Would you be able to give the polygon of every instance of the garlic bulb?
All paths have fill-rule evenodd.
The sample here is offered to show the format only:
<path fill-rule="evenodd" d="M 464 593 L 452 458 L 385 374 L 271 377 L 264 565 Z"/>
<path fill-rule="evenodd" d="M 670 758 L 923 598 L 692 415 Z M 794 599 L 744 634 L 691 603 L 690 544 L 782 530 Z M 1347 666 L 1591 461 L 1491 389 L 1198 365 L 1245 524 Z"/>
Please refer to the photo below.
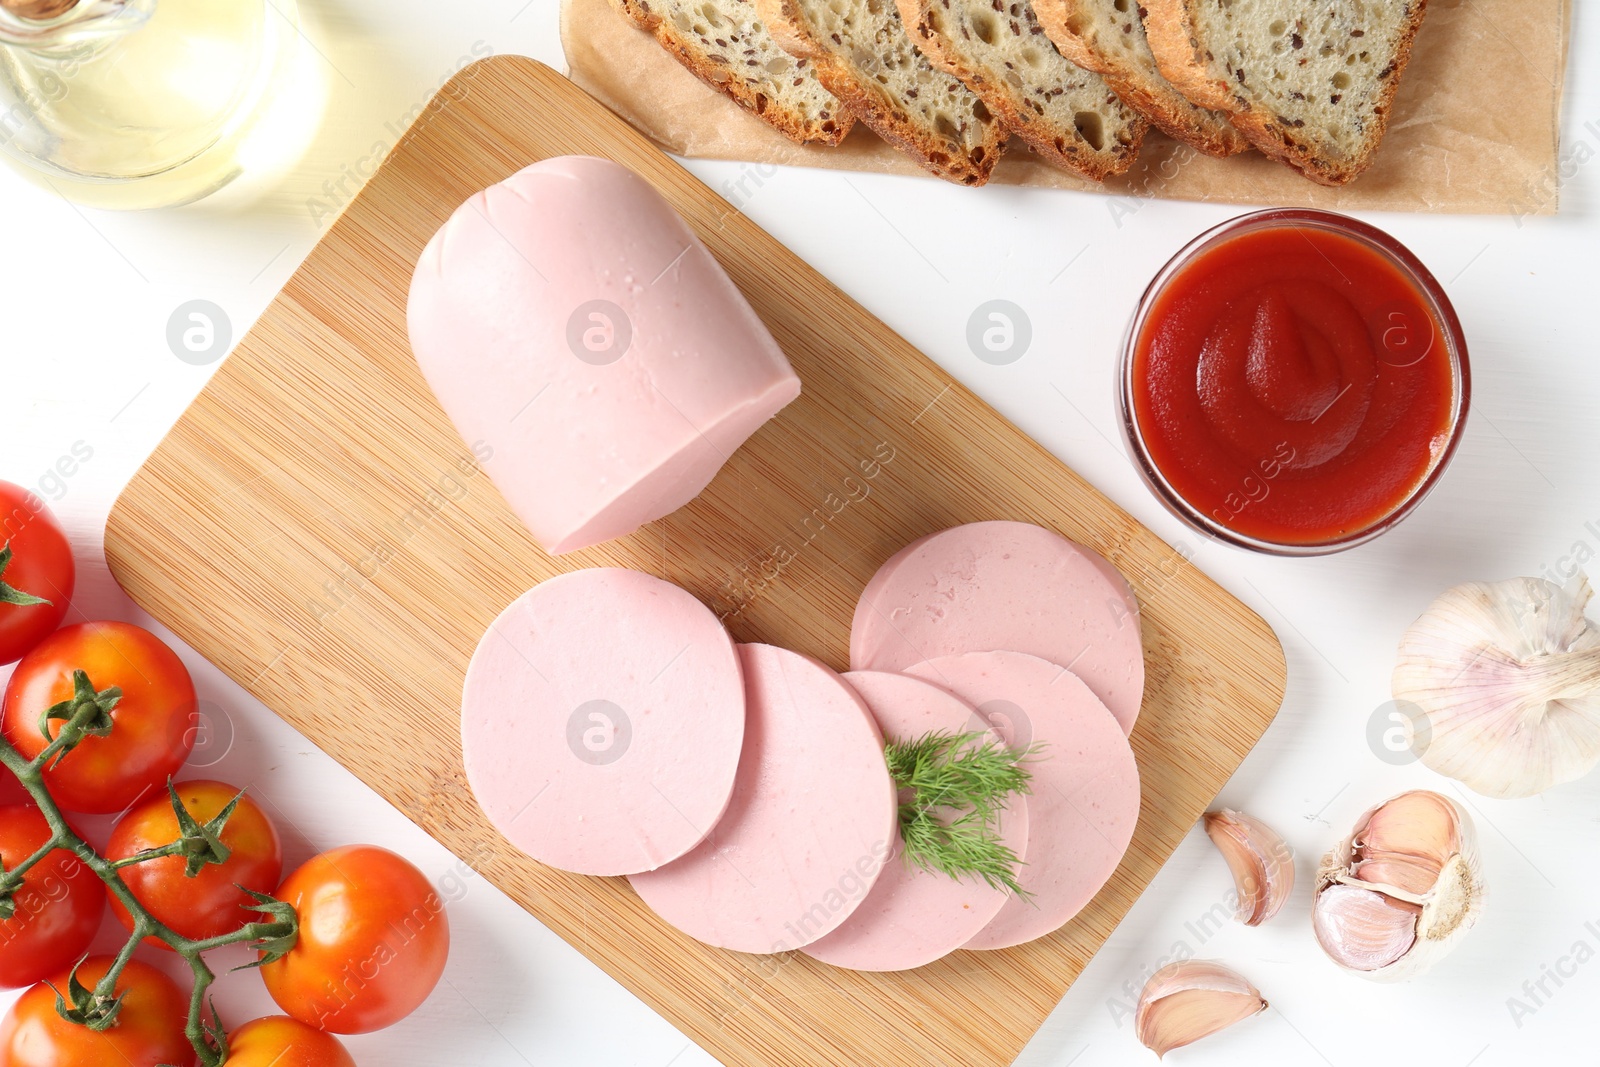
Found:
<path fill-rule="evenodd" d="M 1409 628 L 1402 639 L 1391 685 L 1395 699 L 1417 705 L 1426 717 L 1424 729 L 1411 724 L 1410 745 L 1426 766 L 1495 799 L 1525 797 L 1582 776 L 1600 762 L 1600 633 L 1583 614 L 1592 592 L 1582 575 L 1564 587 L 1533 577 L 1490 583 L 1469 583 L 1449 589 Z"/>
<path fill-rule="evenodd" d="M 1378 981 L 1400 980 L 1422 972 L 1447 953 L 1479 917 L 1485 896 L 1473 825 L 1464 809 L 1450 799 L 1426 790 L 1401 794 L 1364 813 L 1352 834 L 1327 854 L 1320 865 L 1313 905 L 1313 927 L 1320 946 L 1338 965 Z"/>
<path fill-rule="evenodd" d="M 1292 850 L 1278 834 L 1259 820 L 1239 811 L 1225 809 L 1204 814 L 1203 821 L 1205 830 L 1224 857 L 1234 878 L 1237 892 L 1236 919 L 1248 926 L 1259 925 L 1277 914 L 1292 892 L 1295 874 Z"/>
<path fill-rule="evenodd" d="M 1207 960 L 1186 960 L 1167 965 L 1153 974 L 1142 991 L 1135 1013 L 1135 1030 L 1139 1041 L 1162 1058 L 1169 1051 L 1195 1042 L 1263 1011 L 1268 1005 L 1254 986 L 1240 975 L 1219 963 Z"/>

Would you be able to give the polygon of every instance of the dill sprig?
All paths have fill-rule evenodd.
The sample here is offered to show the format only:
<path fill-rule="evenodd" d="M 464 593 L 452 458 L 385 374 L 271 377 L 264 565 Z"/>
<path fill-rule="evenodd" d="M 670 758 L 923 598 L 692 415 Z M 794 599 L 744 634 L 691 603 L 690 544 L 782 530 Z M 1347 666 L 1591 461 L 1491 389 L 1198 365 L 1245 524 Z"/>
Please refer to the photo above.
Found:
<path fill-rule="evenodd" d="M 1018 884 L 1017 875 L 1022 862 L 1000 836 L 999 818 L 1010 797 L 1031 792 L 1031 773 L 1026 764 L 1038 752 L 1038 745 L 1017 753 L 986 732 L 930 732 L 908 741 L 888 743 L 885 748 L 886 761 L 900 794 L 898 821 L 906 860 L 919 868 L 953 877 L 976 876 L 989 885 L 1025 899 L 1030 895 Z"/>

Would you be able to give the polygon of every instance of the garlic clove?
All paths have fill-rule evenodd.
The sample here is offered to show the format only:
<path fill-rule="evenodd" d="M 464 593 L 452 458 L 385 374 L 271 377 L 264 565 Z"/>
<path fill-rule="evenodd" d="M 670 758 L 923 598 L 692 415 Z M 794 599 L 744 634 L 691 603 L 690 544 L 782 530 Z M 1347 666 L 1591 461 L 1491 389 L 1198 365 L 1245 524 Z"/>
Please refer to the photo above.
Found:
<path fill-rule="evenodd" d="M 1451 950 L 1480 915 L 1485 896 L 1473 825 L 1465 809 L 1447 797 L 1424 790 L 1402 794 L 1370 809 L 1357 822 L 1353 832 L 1322 859 L 1313 896 L 1313 928 L 1321 948 L 1339 965 L 1374 980 L 1394 981 L 1422 972 Z"/>
<path fill-rule="evenodd" d="M 1317 895 L 1313 907 L 1313 929 L 1320 945 L 1334 961 L 1351 970 L 1371 972 L 1393 965 L 1408 953 L 1417 941 L 1416 924 L 1422 910 L 1421 906 L 1390 898 L 1379 892 L 1336 883 Z"/>
<path fill-rule="evenodd" d="M 1529 796 L 1588 773 L 1600 760 L 1600 632 L 1583 615 L 1593 592 L 1582 574 L 1563 587 L 1537 577 L 1460 585 L 1444 592 L 1403 635 L 1392 680 L 1393 697 L 1421 708 L 1424 728 L 1413 730 L 1412 747 L 1424 764 L 1489 797 L 1506 798 Z"/>
<path fill-rule="evenodd" d="M 1269 1005 L 1250 982 L 1222 964 L 1208 960 L 1184 960 L 1163 967 L 1152 975 L 1142 991 L 1135 1015 L 1135 1028 L 1138 1039 L 1160 1057 L 1172 1050 L 1192 1043 L 1229 1027 L 1264 1010 Z"/>
<path fill-rule="evenodd" d="M 1437 862 L 1396 853 L 1370 853 L 1352 864 L 1354 876 L 1362 881 L 1395 887 L 1414 894 L 1426 894 L 1439 879 L 1441 867 Z"/>
<path fill-rule="evenodd" d="M 1292 848 L 1278 834 L 1260 820 L 1239 811 L 1225 809 L 1206 813 L 1203 820 L 1205 831 L 1226 860 L 1234 879 L 1237 892 L 1236 919 L 1248 926 L 1260 925 L 1278 913 L 1292 892 L 1295 876 Z"/>
<path fill-rule="evenodd" d="M 1384 803 L 1370 814 L 1364 828 L 1357 836 L 1356 846 L 1368 852 L 1387 852 L 1432 860 L 1435 871 L 1450 856 L 1458 852 L 1457 825 L 1450 808 L 1451 801 L 1431 791 L 1417 790 L 1402 794 Z"/>

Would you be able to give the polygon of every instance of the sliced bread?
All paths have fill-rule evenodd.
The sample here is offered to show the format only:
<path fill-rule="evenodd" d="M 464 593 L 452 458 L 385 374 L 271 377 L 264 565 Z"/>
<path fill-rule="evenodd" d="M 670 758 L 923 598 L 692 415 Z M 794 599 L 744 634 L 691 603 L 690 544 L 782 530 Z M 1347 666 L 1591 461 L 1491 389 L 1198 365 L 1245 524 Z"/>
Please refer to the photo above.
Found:
<path fill-rule="evenodd" d="M 1066 60 L 1046 35 L 1028 0 L 896 0 L 903 23 L 908 27 L 912 41 L 935 66 L 959 78 L 1042 158 L 1097 181 L 1126 171 L 1135 159 L 1149 123 L 1143 116 L 1123 102 L 1101 76 Z"/>
<path fill-rule="evenodd" d="M 1122 100 L 1148 117 L 1153 124 L 1168 135 L 1208 155 L 1223 157 L 1249 149 L 1249 142 L 1230 122 L 1227 112 L 1201 108 L 1190 102 L 1161 74 L 1147 40 L 1137 0 L 1034 0 L 1034 8 L 1045 32 L 1069 61 L 1101 75 Z"/>
<path fill-rule="evenodd" d="M 1391 105 L 1424 15 L 1426 0 L 1314 0 L 1145 0 L 1147 34 L 1161 72 L 1197 105 L 1231 111 L 1233 123 L 1264 153 L 1287 164 L 1320 184 L 1335 186 L 1349 182 L 1369 166 L 1386 129 Z"/>
<path fill-rule="evenodd" d="M 820 82 L 808 59 L 794 57 L 779 47 L 762 23 L 751 0 L 614 0 L 615 5 L 698 77 L 797 142 L 837 145 L 853 126 L 854 116 Z"/>
<path fill-rule="evenodd" d="M 1008 129 L 983 101 L 956 78 L 936 68 L 911 45 L 892 0 L 755 0 L 758 11 L 779 45 L 797 57 L 811 60 L 822 84 L 883 139 L 915 159 L 931 173 L 961 185 L 986 184 L 1004 147 Z"/>

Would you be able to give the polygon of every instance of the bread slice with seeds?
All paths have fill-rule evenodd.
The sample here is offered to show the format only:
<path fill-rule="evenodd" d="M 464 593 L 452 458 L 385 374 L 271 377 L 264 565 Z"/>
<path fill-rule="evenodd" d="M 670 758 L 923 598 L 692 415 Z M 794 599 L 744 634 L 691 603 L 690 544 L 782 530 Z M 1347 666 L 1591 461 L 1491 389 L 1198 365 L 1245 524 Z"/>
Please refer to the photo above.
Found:
<path fill-rule="evenodd" d="M 812 62 L 823 85 L 844 102 L 857 118 L 935 175 L 959 184 L 979 186 L 987 182 L 1007 140 L 1007 128 L 982 100 L 955 77 L 934 67 L 913 45 L 891 0 L 755 0 L 758 12 L 781 47 Z"/>
<path fill-rule="evenodd" d="M 1161 74 L 1150 49 L 1137 0 L 1033 0 L 1041 26 L 1063 55 L 1077 65 L 1100 74 L 1123 101 L 1147 116 L 1153 124 L 1168 135 L 1208 155 L 1223 157 L 1249 149 L 1250 143 L 1230 122 L 1227 112 L 1201 108 L 1190 102 Z"/>
<path fill-rule="evenodd" d="M 797 142 L 837 145 L 852 128 L 855 118 L 819 80 L 809 60 L 792 56 L 778 46 L 760 19 L 751 0 L 614 0 L 615 5 L 698 77 Z"/>
<path fill-rule="evenodd" d="M 1197 105 L 1232 111 L 1232 122 L 1264 153 L 1289 165 L 1320 184 L 1345 185 L 1369 166 L 1385 132 L 1393 100 L 1425 13 L 1425 0 L 1146 0 L 1146 26 L 1152 50 L 1164 75 Z"/>
<path fill-rule="evenodd" d="M 938 67 L 960 78 L 1037 153 L 1054 164 L 1097 181 L 1127 171 L 1135 158 L 1149 124 L 1142 115 L 1122 102 L 1101 76 L 1067 61 L 1045 34 L 1028 0 L 896 0 L 902 20 L 909 29 L 913 43 Z"/>

